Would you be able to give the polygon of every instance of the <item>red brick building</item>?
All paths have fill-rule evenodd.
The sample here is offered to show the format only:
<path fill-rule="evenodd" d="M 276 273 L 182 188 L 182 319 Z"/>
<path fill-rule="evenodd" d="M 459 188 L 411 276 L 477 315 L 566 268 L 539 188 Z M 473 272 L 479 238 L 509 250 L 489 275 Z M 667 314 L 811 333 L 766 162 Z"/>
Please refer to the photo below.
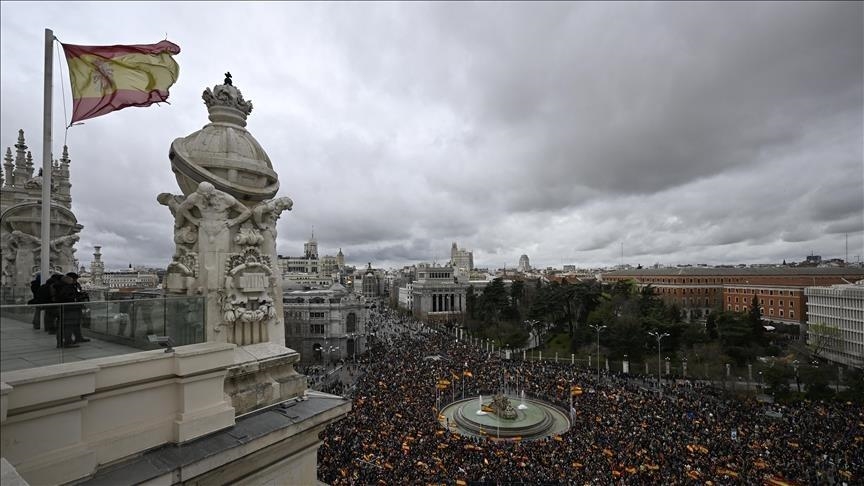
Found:
<path fill-rule="evenodd" d="M 674 268 L 619 270 L 602 274 L 601 278 L 605 283 L 632 279 L 641 288 L 650 284 L 667 305 L 676 304 L 681 308 L 687 320 L 699 320 L 718 309 L 741 312 L 749 311 L 754 295 L 758 300 L 764 320 L 776 323 L 803 325 L 807 322 L 805 287 L 816 286 L 827 286 L 857 281 L 864 278 L 864 268 L 836 267 L 764 267 L 732 268 L 680 267 Z"/>

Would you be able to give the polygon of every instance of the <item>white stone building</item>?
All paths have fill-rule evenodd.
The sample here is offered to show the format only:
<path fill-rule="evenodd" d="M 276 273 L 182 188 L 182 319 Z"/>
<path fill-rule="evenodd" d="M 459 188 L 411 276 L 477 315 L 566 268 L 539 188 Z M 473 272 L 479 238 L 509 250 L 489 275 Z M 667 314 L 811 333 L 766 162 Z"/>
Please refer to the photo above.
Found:
<path fill-rule="evenodd" d="M 229 73 L 224 84 L 205 90 L 203 97 L 212 121 L 196 132 L 171 144 L 169 159 L 183 195 L 161 193 L 157 200 L 172 212 L 165 222 L 173 228 L 176 251 L 166 273 L 165 297 L 203 299 L 205 342 L 187 345 L 152 350 L 2 372 L 0 376 L 0 438 L 4 485 L 21 477 L 28 484 L 317 484 L 317 454 L 322 430 L 351 411 L 350 400 L 307 390 L 306 379 L 293 368 L 301 356 L 285 345 L 281 279 L 274 275 L 277 219 L 293 205 L 287 197 L 274 199 L 280 183 L 266 153 L 245 127 L 253 107 L 232 84 Z"/>
<path fill-rule="evenodd" d="M 473 252 L 463 249 L 459 249 L 456 242 L 452 242 L 450 266 L 469 272 L 474 269 L 473 256 Z"/>
<path fill-rule="evenodd" d="M 864 279 L 853 284 L 844 284 L 827 287 L 805 287 L 808 324 L 807 341 L 812 346 L 824 347 L 819 355 L 837 363 L 859 368 L 864 367 Z M 825 334 L 823 325 L 834 329 Z"/>
<path fill-rule="evenodd" d="M 364 299 L 348 290 L 338 282 L 326 289 L 300 290 L 284 290 L 283 297 L 286 342 L 287 346 L 300 352 L 302 361 L 308 363 L 323 363 L 346 358 L 352 358 L 366 351 L 367 331 L 367 317 Z"/>
<path fill-rule="evenodd" d="M 466 308 L 465 296 L 468 285 L 466 281 L 460 281 L 453 267 L 428 265 L 418 265 L 416 269 L 416 278 L 412 284 L 412 310 L 415 317 L 426 322 L 462 322 Z"/>
<path fill-rule="evenodd" d="M 520 256 L 519 262 L 517 268 L 518 272 L 527 273 L 531 271 L 531 268 L 529 258 L 527 255 L 524 254 Z"/>
<path fill-rule="evenodd" d="M 318 244 L 313 235 L 309 240 L 304 243 L 304 255 L 298 257 L 278 255 L 277 260 L 277 265 L 283 280 L 311 288 L 327 288 L 333 283 L 341 280 L 341 275 L 344 269 L 344 256 L 340 248 L 336 256 L 326 255 L 319 257 L 318 250 Z"/>
<path fill-rule="evenodd" d="M 0 177 L 0 248 L 0 300 L 4 303 L 24 303 L 32 297 L 28 283 L 40 272 L 42 243 L 41 226 L 42 176 L 40 168 L 37 173 L 33 161 L 33 157 L 26 144 L 23 130 L 19 130 L 14 159 L 11 148 L 7 148 Z M 82 228 L 71 209 L 72 204 L 70 174 L 70 162 L 68 148 L 64 145 L 61 159 L 53 161 L 51 171 L 51 207 L 50 214 L 51 228 L 49 252 L 49 267 L 52 272 L 62 273 L 77 271 L 78 263 L 75 257 L 75 246 Z"/>

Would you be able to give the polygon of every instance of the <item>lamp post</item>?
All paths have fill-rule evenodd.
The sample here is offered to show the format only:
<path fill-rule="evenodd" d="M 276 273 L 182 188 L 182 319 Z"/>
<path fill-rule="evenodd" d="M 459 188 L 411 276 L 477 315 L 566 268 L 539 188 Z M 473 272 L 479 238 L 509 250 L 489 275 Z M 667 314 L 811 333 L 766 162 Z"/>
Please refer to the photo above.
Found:
<path fill-rule="evenodd" d="M 652 331 L 647 333 L 656 338 L 658 346 L 658 394 L 662 397 L 661 357 L 661 342 L 662 338 L 670 336 L 668 333 L 659 333 L 659 331 Z"/>
<path fill-rule="evenodd" d="M 535 327 L 539 321 L 537 320 L 531 319 L 533 320 L 528 320 L 524 321 L 525 323 L 528 327 L 529 332 L 533 338 L 534 342 L 532 347 L 536 347 L 538 345 L 537 342 L 537 335 L 535 331 Z"/>
<path fill-rule="evenodd" d="M 325 340 L 325 345 L 323 349 L 327 354 L 327 363 L 325 363 L 325 371 L 328 365 L 329 367 L 329 362 L 331 361 L 331 357 L 330 354 L 334 351 L 338 351 L 340 347 L 336 346 L 329 345 L 329 341 Z"/>
<path fill-rule="evenodd" d="M 605 325 L 589 325 L 596 331 L 597 337 L 597 379 L 599 385 L 600 377 L 600 369 L 599 340 L 599 336 L 601 331 L 608 327 Z"/>
<path fill-rule="evenodd" d="M 795 373 L 795 377 L 797 392 L 799 393 L 801 392 L 799 376 L 798 371 L 798 367 L 800 363 L 797 359 L 792 362 L 794 371 Z"/>
<path fill-rule="evenodd" d="M 686 379 L 687 369 L 687 359 L 688 358 L 684 357 L 682 359 L 682 374 L 684 379 Z"/>

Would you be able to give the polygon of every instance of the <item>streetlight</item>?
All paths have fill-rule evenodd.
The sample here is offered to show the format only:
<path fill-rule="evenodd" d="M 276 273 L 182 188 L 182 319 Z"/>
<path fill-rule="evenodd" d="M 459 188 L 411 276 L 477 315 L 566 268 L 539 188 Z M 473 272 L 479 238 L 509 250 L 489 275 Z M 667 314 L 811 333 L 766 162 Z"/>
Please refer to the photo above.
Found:
<path fill-rule="evenodd" d="M 537 320 L 531 319 L 533 320 L 528 320 L 524 321 L 528 326 L 529 332 L 534 339 L 534 346 L 531 347 L 535 347 L 540 344 L 537 341 L 537 335 L 535 331 L 535 326 L 540 322 Z"/>
<path fill-rule="evenodd" d="M 795 377 L 797 392 L 799 393 L 801 392 L 799 376 L 798 371 L 798 367 L 800 363 L 797 359 L 792 362 L 794 371 L 795 373 Z"/>
<path fill-rule="evenodd" d="M 589 327 L 593 328 L 597 334 L 597 379 L 599 385 L 600 377 L 600 369 L 599 340 L 599 336 L 601 331 L 608 327 L 604 325 L 590 325 Z"/>
<path fill-rule="evenodd" d="M 670 336 L 668 333 L 660 333 L 657 331 L 651 331 L 647 333 L 656 338 L 658 345 L 658 394 L 662 397 L 661 357 L 661 342 L 662 338 Z"/>

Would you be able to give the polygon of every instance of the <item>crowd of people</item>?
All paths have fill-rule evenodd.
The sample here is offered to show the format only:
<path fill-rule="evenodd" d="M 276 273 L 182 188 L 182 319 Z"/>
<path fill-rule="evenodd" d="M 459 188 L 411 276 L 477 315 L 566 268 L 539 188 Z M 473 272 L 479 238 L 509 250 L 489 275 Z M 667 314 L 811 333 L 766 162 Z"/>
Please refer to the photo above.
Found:
<path fill-rule="evenodd" d="M 82 343 L 91 341 L 83 336 L 82 331 L 83 305 L 79 303 L 89 301 L 89 296 L 82 288 L 78 281 L 79 275 L 73 272 L 65 274 L 53 274 L 43 284 L 39 273 L 29 285 L 34 296 L 27 304 L 36 306 L 32 320 L 33 328 L 38 331 L 44 327 L 45 332 L 56 335 L 56 348 L 68 348 L 77 347 Z"/>
<path fill-rule="evenodd" d="M 417 332 L 418 324 L 384 313 L 377 317 L 396 331 L 386 339 L 375 340 L 355 384 L 352 413 L 322 432 L 323 444 L 319 450 L 319 479 L 329 484 L 826 484 L 861 484 L 864 477 L 864 411 L 860 403 L 802 402 L 790 407 L 729 396 L 709 386 L 667 386 L 662 396 L 634 375 L 604 373 L 599 379 L 592 370 L 545 362 L 505 360 L 439 332 Z M 501 390 L 504 383 L 513 391 L 540 398 L 567 411 L 570 407 L 572 386 L 580 386 L 582 393 L 573 397 L 572 425 L 566 433 L 533 441 L 500 441 L 490 437 L 479 438 L 444 429 L 438 419 L 439 410 L 455 396 L 471 397 Z M 447 390 L 436 389 L 442 378 L 450 382 Z"/>

